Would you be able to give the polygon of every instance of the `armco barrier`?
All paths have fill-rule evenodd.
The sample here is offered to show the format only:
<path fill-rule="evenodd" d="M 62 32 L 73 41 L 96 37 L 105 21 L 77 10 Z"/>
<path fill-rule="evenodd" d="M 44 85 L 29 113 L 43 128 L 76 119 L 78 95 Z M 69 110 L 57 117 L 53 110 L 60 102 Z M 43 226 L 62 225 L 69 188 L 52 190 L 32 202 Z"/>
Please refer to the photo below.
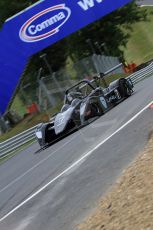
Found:
<path fill-rule="evenodd" d="M 0 144 L 0 157 L 6 156 L 7 155 L 15 151 L 19 148 L 26 144 L 27 143 L 35 140 L 35 136 L 34 132 L 37 126 L 35 126 L 31 128 L 9 139 L 1 143 Z M 131 78 L 132 82 L 135 84 L 147 77 L 148 77 L 153 74 L 153 63 L 151 63 L 151 64 L 141 70 L 138 71 L 134 73 L 127 77 L 130 78 Z M 106 74 L 107 74 L 113 71 L 117 68 L 121 66 L 123 64 L 120 64 L 105 73 Z"/>
<path fill-rule="evenodd" d="M 21 147 L 27 143 L 35 139 L 35 137 L 34 132 L 37 126 L 35 126 L 31 128 L 11 138 L 1 143 L 0 144 L 0 157 L 2 157 L 10 153 L 15 151 L 20 147 Z"/>
<path fill-rule="evenodd" d="M 135 84 L 142 80 L 146 77 L 148 77 L 153 74 L 153 62 L 151 63 L 146 67 L 134 73 L 129 76 L 134 84 Z"/>

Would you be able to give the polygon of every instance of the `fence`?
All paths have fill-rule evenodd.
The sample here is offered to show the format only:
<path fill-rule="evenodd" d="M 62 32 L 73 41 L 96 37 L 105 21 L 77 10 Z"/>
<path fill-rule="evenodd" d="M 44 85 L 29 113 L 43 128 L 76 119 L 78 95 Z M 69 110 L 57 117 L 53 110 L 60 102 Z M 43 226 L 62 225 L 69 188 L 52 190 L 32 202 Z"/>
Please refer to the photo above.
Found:
<path fill-rule="evenodd" d="M 52 72 L 51 68 L 48 66 L 44 72 L 44 66 L 38 71 L 34 74 L 37 75 L 37 80 L 26 84 L 22 83 L 19 89 L 19 96 L 24 103 L 26 108 L 34 102 L 38 104 L 41 112 L 49 109 L 55 106 L 63 97 L 65 90 L 74 84 L 76 81 L 81 80 L 89 76 L 92 76 L 99 72 L 105 72 L 120 63 L 118 58 L 116 57 L 100 55 L 93 54 L 93 55 L 82 59 L 77 62 L 73 63 L 72 61 L 68 61 L 70 62 L 65 68 L 61 68 L 58 72 Z M 121 69 L 116 70 L 121 72 Z"/>
<path fill-rule="evenodd" d="M 31 141 L 35 140 L 35 136 L 34 132 L 37 126 L 35 126 L 5 141 L 1 143 L 0 144 L 0 157 L 6 156 L 6 155 L 11 153 L 15 151 L 27 143 Z M 130 77 L 134 84 L 135 84 L 140 81 L 147 77 L 148 77 L 153 74 L 153 63 L 152 63 L 146 67 L 145 68 L 134 73 L 129 76 L 128 75 L 128 79 Z M 118 68 L 121 67 L 121 63 L 114 68 L 113 68 L 108 71 L 104 73 L 107 74 L 108 74 Z"/>

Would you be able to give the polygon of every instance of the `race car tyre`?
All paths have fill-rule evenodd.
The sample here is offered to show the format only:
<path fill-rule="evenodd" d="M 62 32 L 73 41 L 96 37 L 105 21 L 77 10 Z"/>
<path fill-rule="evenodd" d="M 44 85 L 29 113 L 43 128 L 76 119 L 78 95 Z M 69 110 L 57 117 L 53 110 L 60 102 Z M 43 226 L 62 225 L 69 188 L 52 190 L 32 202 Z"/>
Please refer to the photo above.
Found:
<path fill-rule="evenodd" d="M 131 95 L 132 93 L 131 88 L 130 90 L 127 86 L 126 88 L 126 97 L 132 96 Z"/>
<path fill-rule="evenodd" d="M 48 144 L 56 138 L 56 135 L 54 129 L 50 129 L 52 128 L 52 125 L 48 124 L 45 129 L 45 144 Z"/>
<path fill-rule="evenodd" d="M 127 80 L 123 78 L 119 79 L 119 88 L 118 89 L 120 94 L 122 98 L 126 98 L 130 96 L 131 96 L 132 92 L 130 88 L 128 86 Z"/>

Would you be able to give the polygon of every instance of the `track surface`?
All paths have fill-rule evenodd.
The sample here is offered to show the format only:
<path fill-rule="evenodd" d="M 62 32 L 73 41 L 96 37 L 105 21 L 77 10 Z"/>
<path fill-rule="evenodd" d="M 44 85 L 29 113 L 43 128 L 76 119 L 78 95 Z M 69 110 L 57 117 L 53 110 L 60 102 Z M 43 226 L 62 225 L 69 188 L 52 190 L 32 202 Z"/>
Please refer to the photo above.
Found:
<path fill-rule="evenodd" d="M 129 98 L 114 108 L 106 114 L 91 124 L 67 137 L 45 150 L 36 154 L 39 146 L 35 143 L 0 166 L 0 230 L 71 230 L 96 206 L 96 202 L 111 186 L 129 164 L 137 155 L 140 150 L 142 150 L 147 140 L 152 129 L 153 121 L 153 109 L 148 108 L 135 119 L 102 144 L 104 140 L 133 117 L 137 113 L 153 100 L 153 92 L 152 88 L 153 82 L 153 76 L 143 81 L 136 85 L 134 94 Z"/>

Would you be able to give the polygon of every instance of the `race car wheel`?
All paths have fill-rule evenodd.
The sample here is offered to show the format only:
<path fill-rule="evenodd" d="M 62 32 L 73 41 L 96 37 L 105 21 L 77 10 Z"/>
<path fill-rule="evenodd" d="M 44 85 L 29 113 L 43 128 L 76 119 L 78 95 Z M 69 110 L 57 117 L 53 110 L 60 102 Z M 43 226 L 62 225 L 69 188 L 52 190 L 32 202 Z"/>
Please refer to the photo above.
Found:
<path fill-rule="evenodd" d="M 48 144 L 55 139 L 56 135 L 54 129 L 52 129 L 52 125 L 48 124 L 46 127 L 45 132 L 45 143 Z"/>
<path fill-rule="evenodd" d="M 127 86 L 126 88 L 126 97 L 132 96 L 131 95 L 132 93 L 131 88 L 130 90 Z"/>
<path fill-rule="evenodd" d="M 128 87 L 127 80 L 123 78 L 119 79 L 119 88 L 118 89 L 121 96 L 123 98 L 131 96 L 132 92 L 130 88 Z"/>

